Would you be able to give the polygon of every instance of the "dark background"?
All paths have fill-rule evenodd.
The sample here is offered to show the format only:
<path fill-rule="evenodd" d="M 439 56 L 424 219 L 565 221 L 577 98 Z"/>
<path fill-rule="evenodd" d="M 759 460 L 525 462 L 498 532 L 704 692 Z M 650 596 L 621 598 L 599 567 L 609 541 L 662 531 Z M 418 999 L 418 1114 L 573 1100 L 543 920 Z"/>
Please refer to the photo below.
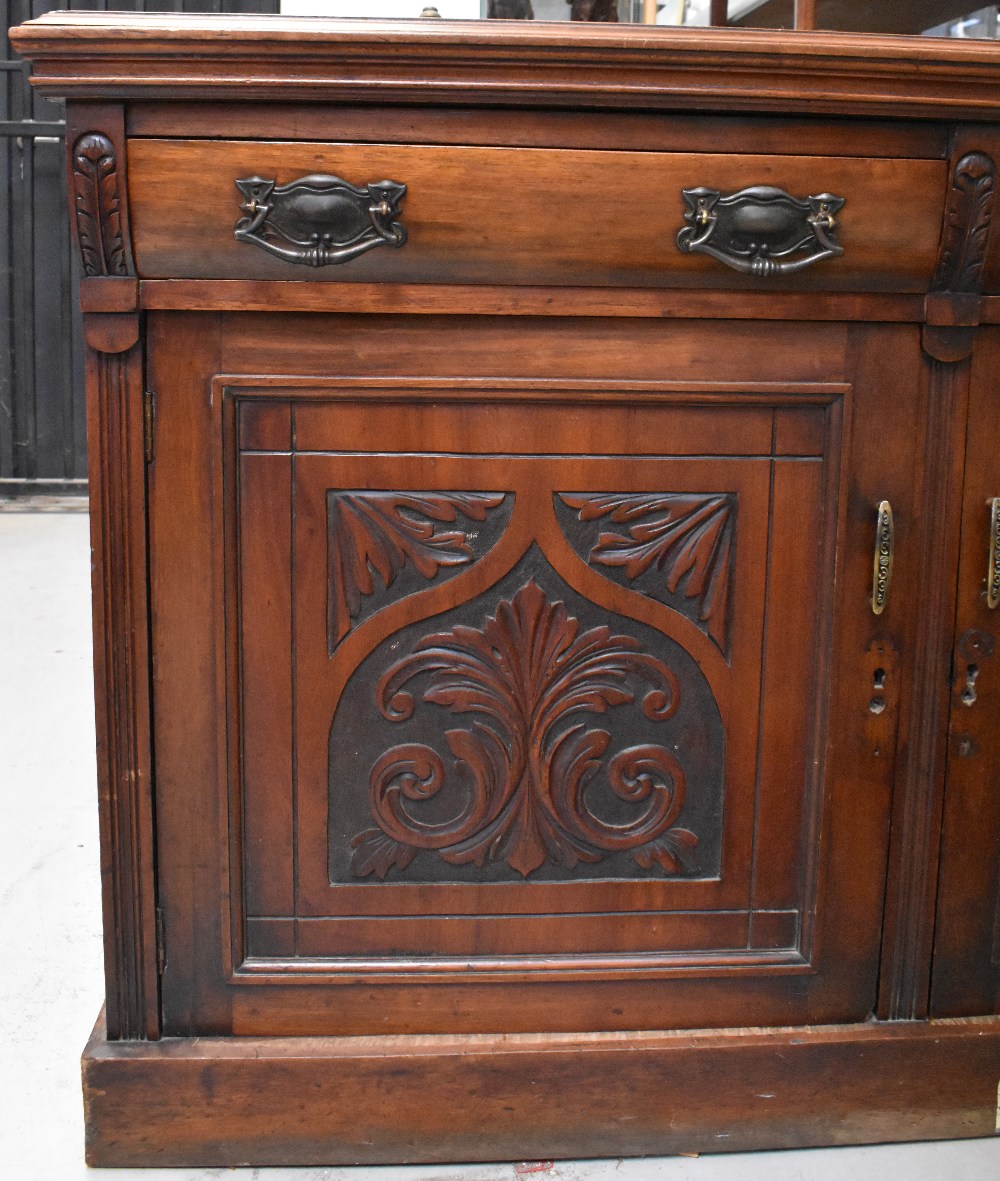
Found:
<path fill-rule="evenodd" d="M 86 457 L 82 343 L 73 287 L 78 260 L 70 250 L 66 196 L 64 106 L 33 95 L 28 80 L 30 67 L 13 53 L 6 30 L 52 9 L 277 13 L 279 0 L 72 0 L 58 4 L 47 0 L 5 0 L 0 93 L 0 193 L 7 198 L 0 206 L 0 497 L 47 494 L 78 495 L 86 492 Z"/>

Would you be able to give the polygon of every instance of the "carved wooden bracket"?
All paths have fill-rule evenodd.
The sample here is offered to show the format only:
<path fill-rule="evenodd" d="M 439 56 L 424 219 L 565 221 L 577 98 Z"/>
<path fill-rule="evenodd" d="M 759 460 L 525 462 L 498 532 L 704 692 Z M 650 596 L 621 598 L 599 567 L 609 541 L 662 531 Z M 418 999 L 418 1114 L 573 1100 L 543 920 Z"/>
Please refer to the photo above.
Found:
<path fill-rule="evenodd" d="M 938 264 L 925 306 L 925 325 L 922 338 L 923 349 L 936 360 L 947 362 L 962 360 L 970 356 L 975 327 L 979 324 L 979 297 L 988 250 L 995 190 L 995 167 L 993 159 L 983 151 L 973 151 L 962 155 L 955 167 L 947 202 Z"/>
<path fill-rule="evenodd" d="M 137 343 L 139 338 L 139 313 L 86 313 L 83 318 L 84 338 L 88 347 L 96 352 L 108 354 L 125 353 Z"/>
<path fill-rule="evenodd" d="M 88 132 L 76 139 L 72 154 L 72 200 L 84 274 L 89 277 L 102 276 L 125 277 L 129 275 L 129 265 L 122 227 L 121 200 L 117 159 L 114 144 L 106 135 L 96 132 Z"/>
<path fill-rule="evenodd" d="M 956 166 L 947 205 L 939 261 L 932 285 L 934 291 L 979 293 L 987 252 L 995 187 L 995 167 L 990 155 L 977 151 L 963 155 Z"/>

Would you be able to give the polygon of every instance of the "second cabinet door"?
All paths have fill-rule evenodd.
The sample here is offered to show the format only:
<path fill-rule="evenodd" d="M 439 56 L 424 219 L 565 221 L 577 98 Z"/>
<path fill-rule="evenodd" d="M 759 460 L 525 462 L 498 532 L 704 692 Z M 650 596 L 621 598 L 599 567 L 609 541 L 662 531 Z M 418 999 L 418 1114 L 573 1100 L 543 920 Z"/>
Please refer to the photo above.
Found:
<path fill-rule="evenodd" d="M 169 953 L 163 988 L 166 1031 L 327 1032 L 653 1028 L 863 1019 L 874 1000 L 894 750 L 911 615 L 890 596 L 881 615 L 871 605 L 877 505 L 889 500 L 896 520 L 897 581 L 907 577 L 915 437 L 906 403 L 920 388 L 916 334 L 907 329 L 619 322 L 290 317 L 265 338 L 255 317 L 155 316 L 150 357 L 158 404 L 157 453 L 151 472 L 159 866 Z"/>

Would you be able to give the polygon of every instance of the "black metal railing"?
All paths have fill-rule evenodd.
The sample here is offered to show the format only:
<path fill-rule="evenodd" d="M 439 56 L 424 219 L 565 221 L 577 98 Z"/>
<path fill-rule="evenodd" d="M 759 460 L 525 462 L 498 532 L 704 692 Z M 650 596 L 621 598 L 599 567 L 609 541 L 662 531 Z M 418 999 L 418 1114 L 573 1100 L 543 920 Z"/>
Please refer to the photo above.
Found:
<path fill-rule="evenodd" d="M 80 494 L 86 492 L 86 454 L 82 340 L 74 288 L 78 263 L 71 250 L 66 208 L 65 135 L 62 105 L 37 96 L 29 85 L 29 67 L 12 52 L 6 28 L 55 9 L 254 13 L 278 12 L 279 0 L 66 0 L 5 0 L 2 59 L 0 63 L 0 199 L 0 249 L 0 497 L 49 494 Z"/>

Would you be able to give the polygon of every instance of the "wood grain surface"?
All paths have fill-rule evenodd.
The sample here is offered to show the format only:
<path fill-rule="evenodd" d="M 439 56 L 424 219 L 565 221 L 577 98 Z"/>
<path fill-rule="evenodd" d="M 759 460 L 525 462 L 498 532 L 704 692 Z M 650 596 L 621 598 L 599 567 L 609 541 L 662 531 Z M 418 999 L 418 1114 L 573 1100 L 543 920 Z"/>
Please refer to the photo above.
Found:
<path fill-rule="evenodd" d="M 172 103 L 166 106 L 137 101 L 128 106 L 128 134 L 135 138 L 200 138 L 210 126 L 212 135 L 224 139 L 364 143 L 388 143 L 642 151 L 740 153 L 751 143 L 755 154 L 857 156 L 862 141 L 866 157 L 947 159 L 949 124 L 938 121 L 907 122 L 901 119 L 812 119 L 785 115 L 743 116 L 690 112 L 677 116 L 639 112 L 624 115 L 610 112 L 559 110 L 506 110 L 501 121 L 491 110 L 355 104 L 333 108 L 319 104 Z"/>
<path fill-rule="evenodd" d="M 702 1032 L 686 1034 L 556 1035 L 349 1039 L 169 1039 L 145 1047 L 105 1041 L 99 1025 L 84 1057 L 89 1162 L 92 1166 L 170 1165 L 230 1166 L 252 1161 L 270 1165 L 406 1163 L 714 1152 L 990 1135 L 994 1132 L 1000 1031 L 995 1020 Z"/>

